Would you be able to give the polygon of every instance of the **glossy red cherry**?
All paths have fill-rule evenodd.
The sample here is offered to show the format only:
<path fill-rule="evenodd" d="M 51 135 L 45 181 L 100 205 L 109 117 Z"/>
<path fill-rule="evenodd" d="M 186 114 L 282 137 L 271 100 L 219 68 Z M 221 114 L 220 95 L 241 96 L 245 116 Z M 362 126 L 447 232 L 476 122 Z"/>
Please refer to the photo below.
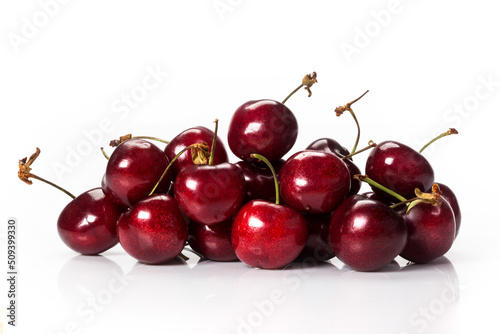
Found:
<path fill-rule="evenodd" d="M 305 150 L 316 150 L 331 153 L 335 155 L 340 158 L 347 156 L 350 154 L 348 150 L 335 140 L 330 138 L 321 138 L 311 143 Z M 346 165 L 349 171 L 351 184 L 350 189 L 348 195 L 354 195 L 358 193 L 361 187 L 361 183 L 358 179 L 353 179 L 351 176 L 362 173 L 359 169 L 354 163 L 351 158 L 343 159 L 343 161 Z"/>
<path fill-rule="evenodd" d="M 95 255 L 104 252 L 117 244 L 118 240 L 116 232 L 116 227 L 117 221 L 123 211 L 123 209 L 111 201 L 109 197 L 105 196 L 101 188 L 95 188 L 83 193 L 70 202 L 62 211 L 59 216 L 57 223 L 57 230 L 62 240 L 68 247 L 77 252 L 86 255 Z"/>
<path fill-rule="evenodd" d="M 460 206 L 459 206 L 457 198 L 453 191 L 447 186 L 441 183 L 436 183 L 439 187 L 442 193 L 442 197 L 449 203 L 452 208 L 454 213 L 456 225 L 456 233 L 455 237 L 458 235 L 461 224 L 462 215 L 461 214 Z"/>
<path fill-rule="evenodd" d="M 214 133 L 212 130 L 202 126 L 198 126 L 185 130 L 172 139 L 166 146 L 164 150 L 169 160 L 172 161 L 175 156 L 188 146 L 198 143 L 207 143 L 209 146 L 209 153 L 211 152 Z M 172 175 L 175 177 L 181 170 L 187 166 L 194 165 L 190 150 L 180 155 L 172 165 Z M 219 137 L 216 138 L 216 149 L 214 153 L 214 164 L 216 165 L 221 163 L 228 162 L 228 158 L 226 150 L 222 141 Z"/>
<path fill-rule="evenodd" d="M 329 230 L 332 213 L 326 213 L 324 214 L 303 214 L 308 227 L 308 239 L 305 246 L 298 259 L 304 261 L 309 261 L 313 260 L 318 261 L 325 261 L 334 257 L 335 255 L 329 243 Z"/>
<path fill-rule="evenodd" d="M 191 248 L 202 255 L 209 260 L 218 261 L 234 261 L 238 259 L 232 246 L 231 239 L 232 220 L 228 220 L 220 223 L 210 225 L 200 224 L 192 221 L 189 225 L 189 231 L 188 242 Z"/>
<path fill-rule="evenodd" d="M 238 161 L 235 165 L 241 169 L 245 179 L 245 185 L 246 191 L 245 202 L 255 199 L 260 199 L 272 202 L 276 202 L 276 196 L 274 180 L 272 173 L 267 167 L 244 161 Z M 276 173 L 279 173 L 280 170 L 285 161 L 282 159 L 272 163 Z"/>
<path fill-rule="evenodd" d="M 261 154 L 271 161 L 275 161 L 281 159 L 293 146 L 297 138 L 298 132 L 298 124 L 294 115 L 287 106 L 279 102 L 271 100 L 256 100 L 245 103 L 236 110 L 231 120 L 228 132 L 228 143 L 231 150 L 237 157 L 243 160 L 250 160 L 250 154 L 255 153 Z"/>
<path fill-rule="evenodd" d="M 408 214 L 403 214 L 404 220 L 408 228 L 408 239 L 405 247 L 401 253 L 401 256 L 409 261 L 419 263 L 427 263 L 445 254 L 451 247 L 454 241 L 456 233 L 456 227 L 454 213 L 449 203 L 444 198 L 440 206 L 435 206 L 428 203 L 420 203 L 413 207 Z"/>
<path fill-rule="evenodd" d="M 393 210 L 381 202 L 369 199 L 360 195 L 354 195 L 346 199 L 335 211 L 331 219 L 330 234 L 330 243 L 333 251 L 340 260 L 351 268 L 360 271 L 375 271 L 390 263 L 404 249 L 407 238 L 407 229 L 403 218 Z"/>
<path fill-rule="evenodd" d="M 175 180 L 174 187 L 174 194 L 181 210 L 190 218 L 196 222 L 203 224 L 213 224 L 225 221 L 231 219 L 241 206 L 243 202 L 245 194 L 245 180 L 241 171 L 235 164 L 223 163 L 218 165 L 195 165 L 189 166 L 180 171 Z"/>
<path fill-rule="evenodd" d="M 267 269 L 276 269 L 284 267 L 293 261 L 302 251 L 307 241 L 307 225 L 304 218 L 296 211 L 289 207 L 260 200 L 253 200 L 244 205 L 234 218 L 232 230 L 232 244 L 236 254 L 241 261 L 253 267 Z"/>
<path fill-rule="evenodd" d="M 171 196 L 164 194 L 156 194 L 148 197 L 138 202 L 129 210 L 123 214 L 118 220 L 117 229 L 118 238 L 121 245 L 127 253 L 139 261 L 148 264 L 158 264 L 167 262 L 179 255 L 185 245 L 188 235 L 188 228 L 180 211 L 175 201 Z"/>
<path fill-rule="evenodd" d="M 301 212 L 308 213 L 325 213 L 330 212 L 338 206 L 346 197 L 350 188 L 350 177 L 348 169 L 342 160 L 333 154 L 319 151 L 310 150 L 298 152 L 291 156 L 281 168 L 279 175 L 280 192 L 284 203 L 293 208 Z"/>
<path fill-rule="evenodd" d="M 148 141 L 137 139 L 132 139 L 124 142 L 117 146 L 111 155 L 107 165 L 103 186 L 104 193 L 111 198 L 120 206 L 127 208 L 148 196 L 160 178 L 167 166 L 169 161 L 165 153 L 156 146 Z M 155 192 L 166 192 L 170 184 L 171 174 L 169 171 Z"/>
<path fill-rule="evenodd" d="M 373 180 L 406 198 L 413 198 L 415 194 L 415 187 L 424 190 L 429 189 L 433 185 L 434 179 L 434 172 L 430 164 L 424 156 L 406 145 L 393 141 L 386 141 L 377 145 L 370 153 L 367 159 L 366 166 L 366 174 Z M 390 196 L 378 189 L 372 187 L 374 192 L 383 197 Z"/>

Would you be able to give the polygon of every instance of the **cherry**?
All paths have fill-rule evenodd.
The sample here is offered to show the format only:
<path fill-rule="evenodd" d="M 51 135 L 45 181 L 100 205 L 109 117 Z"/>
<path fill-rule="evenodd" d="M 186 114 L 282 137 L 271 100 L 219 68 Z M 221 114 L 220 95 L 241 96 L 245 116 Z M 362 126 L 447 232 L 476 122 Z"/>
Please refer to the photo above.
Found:
<path fill-rule="evenodd" d="M 245 180 L 240 169 L 233 164 L 229 163 L 224 163 L 217 165 L 195 165 L 186 167 L 177 175 L 174 186 L 174 191 L 175 197 L 182 211 L 190 218 L 198 223 L 207 224 L 215 224 L 232 218 L 241 206 L 243 202 L 245 194 Z"/>
<path fill-rule="evenodd" d="M 86 255 L 95 255 L 103 252 L 115 246 L 118 242 L 116 227 L 117 221 L 124 210 L 114 203 L 109 197 L 104 194 L 102 188 L 95 188 L 83 193 L 70 202 L 62 211 L 59 216 L 57 223 L 57 227 L 59 235 L 63 242 L 70 248 L 79 253 Z"/>
<path fill-rule="evenodd" d="M 361 182 L 358 180 L 352 178 L 352 176 L 361 173 L 359 169 L 352 161 L 352 156 L 365 150 L 377 146 L 371 140 L 368 147 L 359 151 L 350 154 L 345 147 L 341 146 L 338 142 L 333 139 L 327 138 L 321 138 L 311 143 L 305 150 L 314 150 L 331 153 L 342 159 L 342 160 L 346 165 L 348 169 L 351 181 L 350 188 L 348 195 L 354 195 L 358 193 L 361 187 Z"/>
<path fill-rule="evenodd" d="M 461 223 L 461 211 L 456 197 L 452 190 L 447 186 L 441 183 L 436 183 L 439 187 L 442 193 L 441 196 L 449 203 L 452 208 L 454 213 L 456 225 L 456 233 L 455 237 L 458 235 Z M 427 190 L 431 192 L 431 189 Z"/>
<path fill-rule="evenodd" d="M 120 206 L 127 208 L 148 196 L 167 166 L 169 161 L 165 153 L 153 144 L 147 141 L 139 139 L 131 139 L 119 144 L 111 155 L 106 168 L 105 178 L 102 185 L 105 194 L 111 198 Z M 157 189 L 158 192 L 166 192 L 170 184 L 171 175 L 170 173 L 164 177 L 162 182 Z"/>
<path fill-rule="evenodd" d="M 404 258 L 412 262 L 421 263 L 427 263 L 445 254 L 451 247 L 454 241 L 456 234 L 456 225 L 453 210 L 449 203 L 441 196 L 440 188 L 436 183 L 432 189 L 435 202 L 433 205 L 426 203 L 419 203 L 414 206 L 410 205 L 410 210 L 402 215 L 408 228 L 408 239 L 405 247 L 400 255 Z M 426 194 L 420 197 L 426 198 Z"/>
<path fill-rule="evenodd" d="M 276 195 L 274 187 L 274 178 L 269 168 L 245 161 L 238 161 L 235 165 L 240 168 L 244 176 L 245 180 L 246 195 L 245 196 L 245 203 L 253 199 L 263 199 L 272 202 L 276 201 L 275 195 Z M 282 159 L 272 163 L 276 173 L 279 173 L 280 170 L 285 161 Z"/>
<path fill-rule="evenodd" d="M 371 179 L 392 190 L 406 198 L 410 198 L 414 197 L 415 188 L 424 189 L 429 189 L 432 185 L 434 181 L 434 172 L 430 164 L 425 157 L 411 148 L 403 144 L 393 141 L 385 141 L 378 144 L 370 153 L 367 159 L 365 171 Z M 386 193 L 376 188 L 372 187 L 373 191 L 382 197 L 390 199 Z"/>
<path fill-rule="evenodd" d="M 64 243 L 70 248 L 77 252 L 87 255 L 95 255 L 105 251 L 114 246 L 118 243 L 116 231 L 116 223 L 118 218 L 124 210 L 113 203 L 109 197 L 105 196 L 101 188 L 97 188 L 87 191 L 76 197 L 65 189 L 30 172 L 32 171 L 31 166 L 40 154 L 41 150 L 37 148 L 35 153 L 31 155 L 29 159 L 24 158 L 19 161 L 19 170 L 18 175 L 20 179 L 29 185 L 32 184 L 31 178 L 41 181 L 50 185 L 63 192 L 72 198 L 71 202 L 67 204 L 60 214 L 57 223 L 57 227 L 59 235 Z"/>
<path fill-rule="evenodd" d="M 148 264 L 158 264 L 167 262 L 175 258 L 183 249 L 187 240 L 188 234 L 188 228 L 180 211 L 175 201 L 171 196 L 164 194 L 156 194 L 143 199 L 136 203 L 118 219 L 117 228 L 118 239 L 121 245 L 127 253 L 139 261 Z"/>
<path fill-rule="evenodd" d="M 294 153 L 285 163 L 280 170 L 279 178 L 280 190 L 284 203 L 301 212 L 316 213 L 326 213 L 331 211 L 337 207 L 346 197 L 350 188 L 350 175 L 345 163 L 339 158 L 333 154 L 319 151 L 309 150 Z"/>
<path fill-rule="evenodd" d="M 457 130 L 452 128 L 433 139 L 428 143 L 418 152 L 407 146 L 398 142 L 392 141 L 386 141 L 379 144 L 376 148 L 371 151 L 366 163 L 366 173 L 371 179 L 405 197 L 410 198 L 414 196 L 414 192 L 416 188 L 425 190 L 430 189 L 434 182 L 434 172 L 430 164 L 421 153 L 428 145 L 441 138 L 453 134 L 458 134 Z M 374 191 L 381 196 L 388 197 L 381 189 L 373 188 Z"/>
<path fill-rule="evenodd" d="M 369 199 L 360 195 L 354 195 L 346 199 L 334 212 L 331 220 L 330 231 L 330 244 L 335 255 L 345 264 L 358 271 L 375 271 L 390 263 L 395 257 L 399 255 L 405 246 L 407 238 L 407 229 L 403 218 L 396 212 L 381 202 Z"/>
<path fill-rule="evenodd" d="M 301 85 L 296 89 L 281 103 L 273 100 L 266 99 L 249 101 L 240 106 L 233 115 L 230 124 L 228 132 L 228 143 L 231 150 L 237 157 L 243 160 L 250 160 L 250 154 L 257 153 L 265 156 L 271 161 L 276 161 L 282 158 L 293 146 L 296 141 L 298 133 L 298 124 L 294 115 L 288 107 L 284 104 L 290 96 L 304 86 L 310 92 L 309 88 L 316 82 L 316 72 L 305 76 Z"/>
<path fill-rule="evenodd" d="M 170 161 L 180 152 L 187 147 L 192 144 L 204 142 L 206 143 L 210 143 L 209 152 L 210 153 L 212 149 L 212 144 L 214 137 L 214 131 L 202 126 L 198 126 L 183 131 L 171 140 L 166 146 L 164 151 Z M 173 168 L 172 172 L 174 177 L 184 168 L 194 164 L 190 152 L 186 152 L 178 157 L 171 168 Z M 218 136 L 216 140 L 217 149 L 214 156 L 214 164 L 218 164 L 228 162 L 228 158 L 226 150 L 222 141 Z"/>
<path fill-rule="evenodd" d="M 189 229 L 188 243 L 193 250 L 199 253 L 209 260 L 218 261 L 234 261 L 238 259 L 232 246 L 231 239 L 232 220 L 228 220 L 220 223 L 209 225 L 201 224 L 194 222 L 190 222 Z"/>
<path fill-rule="evenodd" d="M 305 246 L 298 258 L 299 260 L 308 261 L 312 259 L 319 261 L 325 261 L 334 257 L 335 255 L 329 243 L 329 230 L 332 213 L 327 213 L 323 214 L 303 214 L 308 227 L 308 238 Z"/>
<path fill-rule="evenodd" d="M 281 103 L 271 100 L 258 100 L 246 102 L 238 108 L 233 115 L 229 128 L 228 137 L 228 143 L 231 150 L 237 157 L 243 160 L 249 160 L 251 153 L 257 152 L 260 154 L 269 156 L 269 159 L 273 161 L 281 159 L 294 145 L 298 134 L 298 124 L 295 117 L 288 107 Z"/>
<path fill-rule="evenodd" d="M 181 170 L 177 176 L 174 183 L 174 196 L 178 203 L 180 208 L 188 217 L 196 222 L 203 224 L 213 224 L 222 222 L 231 219 L 241 206 L 243 202 L 245 194 L 245 180 L 241 171 L 236 165 L 229 163 L 222 163 L 217 165 L 213 165 L 215 148 L 215 139 L 212 145 L 213 149 L 210 155 L 210 159 L 206 165 L 194 165 L 188 166 Z M 218 121 L 216 120 L 216 134 Z"/>
<path fill-rule="evenodd" d="M 242 207 L 234 218 L 231 237 L 233 247 L 238 258 L 243 262 L 253 267 L 267 269 L 275 269 L 284 267 L 296 259 L 303 249 L 307 241 L 307 225 L 303 216 L 290 207 L 279 205 L 279 187 L 275 176 L 276 202 L 273 203 L 261 200 L 253 200 L 247 203 Z M 269 161 L 261 155 L 256 154 L 251 156 L 266 162 L 274 175 L 276 174 Z"/>

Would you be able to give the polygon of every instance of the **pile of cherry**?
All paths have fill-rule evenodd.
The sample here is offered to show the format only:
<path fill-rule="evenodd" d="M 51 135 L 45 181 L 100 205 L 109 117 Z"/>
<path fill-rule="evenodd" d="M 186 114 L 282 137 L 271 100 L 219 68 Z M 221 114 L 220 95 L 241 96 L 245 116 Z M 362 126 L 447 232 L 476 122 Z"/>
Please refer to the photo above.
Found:
<path fill-rule="evenodd" d="M 337 117 L 346 111 L 351 113 L 358 126 L 358 135 L 353 150 L 349 151 L 332 138 L 317 139 L 306 148 L 290 156 L 286 161 L 282 159 L 295 144 L 298 133 L 297 119 L 284 102 L 303 86 L 311 95 L 310 88 L 316 81 L 316 73 L 305 76 L 301 85 L 281 103 L 271 100 L 257 100 L 244 103 L 233 114 L 228 131 L 228 146 L 241 161 L 230 164 L 224 144 L 217 134 L 217 119 L 214 131 L 202 126 L 193 127 L 178 134 L 162 150 L 148 137 L 125 136 L 111 143 L 115 148 L 108 160 L 101 186 L 85 192 L 77 197 L 63 189 L 31 173 L 31 165 L 41 151 L 19 161 L 19 178 L 31 185 L 31 178 L 47 182 L 74 198 L 61 212 L 57 224 L 59 234 L 64 243 L 76 252 L 89 255 L 101 253 L 120 243 L 124 250 L 138 261 L 149 264 L 165 263 L 180 255 L 186 245 L 207 259 L 215 261 L 241 261 L 252 267 L 268 269 L 282 268 L 296 260 L 324 261 L 336 256 L 345 264 L 356 270 L 369 271 L 380 269 L 399 256 L 416 263 L 425 263 L 444 255 L 452 245 L 460 228 L 461 215 L 457 200 L 450 188 L 434 181 L 434 170 L 420 152 L 396 141 L 370 142 L 368 147 L 359 152 L 370 149 L 364 176 L 352 160 L 359 140 L 359 126 L 351 105 L 362 97 L 336 109 Z M 358 194 L 362 181 L 371 185 L 373 192 Z M 457 132 L 451 129 L 439 137 Z"/>

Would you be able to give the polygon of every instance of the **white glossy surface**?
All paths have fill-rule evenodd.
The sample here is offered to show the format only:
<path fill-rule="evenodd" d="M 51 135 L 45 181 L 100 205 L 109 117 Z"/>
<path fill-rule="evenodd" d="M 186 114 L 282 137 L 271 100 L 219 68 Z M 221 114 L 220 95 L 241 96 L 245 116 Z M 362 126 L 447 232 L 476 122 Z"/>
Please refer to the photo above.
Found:
<path fill-rule="evenodd" d="M 307 333 L 482 333 L 498 331 L 498 270 L 500 221 L 498 216 L 497 143 L 500 102 L 500 50 L 497 42 L 500 25 L 495 2 L 417 1 L 377 1 L 333 2 L 319 1 L 92 1 L 69 1 L 16 52 L 7 37 L 22 32 L 23 16 L 30 19 L 42 9 L 37 1 L 4 1 L 0 6 L 0 60 L 0 123 L 2 127 L 0 233 L 4 242 L 7 217 L 19 219 L 19 327 L 5 327 L 5 333 Z M 461 134 L 434 144 L 423 153 L 433 164 L 437 180 L 450 186 L 458 196 L 464 215 L 459 237 L 446 257 L 427 265 L 406 267 L 403 260 L 378 273 L 361 273 L 348 270 L 337 260 L 315 267 L 268 271 L 251 269 L 240 263 L 198 263 L 196 257 L 164 266 L 140 266 L 118 246 L 98 257 L 80 257 L 65 247 L 57 235 L 55 221 L 69 198 L 41 184 L 25 185 L 16 178 L 18 159 L 33 153 L 36 145 L 43 150 L 32 171 L 60 184 L 77 194 L 99 185 L 106 165 L 98 148 L 126 133 L 170 138 L 185 129 L 199 125 L 210 127 L 216 117 L 224 143 L 232 111 L 248 100 L 264 98 L 282 99 L 299 84 L 303 74 L 317 70 L 318 81 L 310 98 L 301 90 L 287 102 L 299 121 L 299 137 L 289 156 L 319 137 L 332 137 L 350 149 L 355 138 L 355 126 L 349 116 L 335 117 L 333 110 L 370 88 L 370 93 L 354 105 L 362 130 L 360 147 L 369 141 L 397 140 L 417 149 L 438 133 L 455 126 Z M 376 14 L 396 7 L 388 21 L 363 44 L 356 32 L 367 28 L 376 29 Z M 348 62 L 341 49 L 357 40 L 359 48 Z M 6 280 L 0 279 L 0 308 L 5 309 Z M 213 4 L 231 3 L 221 19 Z M 5 247 L 2 243 L 0 255 L 1 278 L 5 273 Z M 354 159 L 363 171 L 366 153 Z"/>

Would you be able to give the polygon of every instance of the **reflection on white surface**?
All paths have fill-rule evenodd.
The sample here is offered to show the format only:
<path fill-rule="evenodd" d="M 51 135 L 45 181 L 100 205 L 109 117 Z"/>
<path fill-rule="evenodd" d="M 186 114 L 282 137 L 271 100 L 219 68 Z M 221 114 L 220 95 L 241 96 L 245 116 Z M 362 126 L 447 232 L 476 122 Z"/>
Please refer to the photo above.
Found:
<path fill-rule="evenodd" d="M 458 276 L 451 262 L 443 257 L 427 265 L 404 265 L 394 262 L 378 272 L 366 273 L 353 271 L 336 260 L 313 265 L 307 263 L 295 263 L 282 270 L 265 270 L 253 269 L 240 262 L 222 263 L 202 261 L 190 252 L 184 252 L 190 259 L 186 261 L 178 259 L 167 265 L 151 266 L 135 262 L 126 274 L 115 262 L 104 257 L 76 257 L 68 261 L 61 269 L 58 282 L 61 295 L 69 307 L 63 323 L 53 328 L 63 328 L 73 321 L 82 333 L 105 333 L 112 327 L 118 333 L 155 332 L 162 328 L 169 332 L 184 333 L 323 333 L 333 331 L 343 333 L 411 333 L 434 332 L 445 324 L 447 329 L 454 328 L 449 319 L 454 316 L 459 298 Z"/>

